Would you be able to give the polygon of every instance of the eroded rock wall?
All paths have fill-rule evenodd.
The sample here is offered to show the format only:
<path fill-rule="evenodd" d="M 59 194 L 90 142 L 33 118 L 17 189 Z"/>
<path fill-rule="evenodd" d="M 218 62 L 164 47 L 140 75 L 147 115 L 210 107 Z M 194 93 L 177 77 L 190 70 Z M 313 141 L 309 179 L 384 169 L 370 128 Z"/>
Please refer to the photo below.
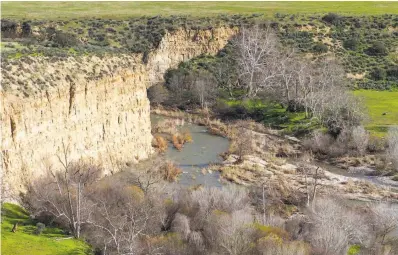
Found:
<path fill-rule="evenodd" d="M 149 74 L 149 80 L 151 85 L 159 82 L 163 82 L 164 74 L 168 69 L 177 67 L 179 63 L 186 61 L 202 54 L 206 54 L 215 55 L 220 49 L 224 48 L 228 41 L 237 31 L 237 29 L 225 28 L 216 28 L 218 29 L 206 30 L 179 30 L 172 33 L 167 33 L 160 43 L 158 48 L 149 54 L 148 68 Z"/>
<path fill-rule="evenodd" d="M 146 95 L 147 70 L 138 57 L 126 56 L 100 59 L 96 57 L 72 58 L 65 60 L 52 62 L 47 59 L 31 59 L 30 64 L 26 66 L 23 72 L 24 77 L 28 73 L 37 75 L 45 81 L 50 83 L 48 87 L 43 84 L 33 83 L 29 97 L 18 97 L 16 93 L 3 93 L 2 112 L 2 143 L 3 171 L 6 189 L 11 190 L 23 190 L 32 179 L 44 173 L 47 168 L 57 169 L 61 166 L 58 157 L 64 159 L 66 147 L 68 159 L 73 160 L 83 157 L 98 160 L 105 165 L 109 172 L 117 171 L 119 162 L 139 160 L 147 158 L 152 152 L 151 145 L 151 129 L 149 115 L 149 102 Z M 93 70 L 99 74 L 88 73 Z M 52 86 L 51 81 L 57 84 Z M 102 78 L 99 72 L 103 72 Z"/>
<path fill-rule="evenodd" d="M 64 158 L 66 148 L 68 159 L 72 161 L 81 158 L 89 158 L 101 162 L 106 168 L 108 173 L 118 171 L 122 163 L 146 159 L 153 151 L 151 145 L 152 138 L 151 133 L 150 108 L 145 89 L 152 84 L 162 81 L 165 70 L 177 66 L 180 62 L 202 54 L 214 54 L 226 45 L 228 39 L 237 31 L 232 29 L 221 28 L 210 31 L 187 31 L 181 30 L 166 34 L 158 48 L 149 54 L 147 64 L 142 63 L 142 54 L 131 55 L 70 57 L 66 59 L 34 57 L 11 61 L 2 69 L 1 144 L 3 179 L 3 191 L 9 194 L 15 194 L 24 190 L 33 179 L 45 173 L 47 169 L 57 169 L 61 166 L 58 157 Z"/>

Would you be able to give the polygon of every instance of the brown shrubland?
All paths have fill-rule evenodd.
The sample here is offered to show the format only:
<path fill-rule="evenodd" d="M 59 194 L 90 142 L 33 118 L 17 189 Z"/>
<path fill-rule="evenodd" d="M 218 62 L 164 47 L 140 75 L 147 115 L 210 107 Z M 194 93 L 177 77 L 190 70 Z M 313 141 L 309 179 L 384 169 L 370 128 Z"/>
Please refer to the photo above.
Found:
<path fill-rule="evenodd" d="M 270 254 L 282 255 L 307 254 L 346 254 L 350 246 L 359 243 L 363 252 L 374 252 L 368 254 L 380 254 L 386 245 L 395 249 L 389 234 L 398 227 L 397 207 L 385 204 L 375 205 L 350 205 L 341 200 L 319 197 L 310 206 L 303 209 L 306 216 L 297 215 L 284 219 L 277 210 L 273 209 L 276 204 L 286 201 L 291 205 L 301 206 L 302 199 L 292 199 L 293 191 L 288 194 L 275 186 L 258 187 L 250 190 L 235 186 L 219 188 L 208 188 L 200 187 L 195 189 L 175 188 L 165 185 L 164 181 L 174 181 L 180 170 L 171 162 L 159 164 L 165 160 L 159 159 L 147 163 L 131 171 L 127 171 L 99 180 L 94 177 L 82 191 L 80 214 L 69 214 L 68 206 L 69 202 L 57 190 L 57 185 L 48 185 L 49 179 L 45 178 L 33 184 L 35 192 L 27 195 L 28 207 L 37 218 L 47 219 L 46 226 L 55 219 L 59 225 L 75 233 L 68 219 L 58 215 L 56 209 L 66 208 L 66 216 L 75 217 L 79 215 L 82 224 L 80 231 L 91 245 L 99 251 L 104 251 L 108 254 L 124 254 L 128 253 L 147 254 L 159 253 L 166 254 L 249 254 L 257 255 Z M 66 175 L 67 183 L 60 179 L 59 186 L 64 187 L 69 181 L 73 181 L 71 188 L 76 189 L 74 175 Z M 84 165 L 74 165 L 73 170 L 79 169 L 80 174 L 95 168 Z M 76 204 L 78 192 L 70 193 L 73 204 Z M 65 178 L 63 174 L 58 178 Z M 51 173 L 48 178 L 53 178 Z"/>
<path fill-rule="evenodd" d="M 163 153 L 167 151 L 168 145 L 168 144 L 167 140 L 163 137 L 159 135 L 155 135 L 154 137 L 155 141 L 154 146 L 155 147 L 159 150 L 159 152 Z"/>

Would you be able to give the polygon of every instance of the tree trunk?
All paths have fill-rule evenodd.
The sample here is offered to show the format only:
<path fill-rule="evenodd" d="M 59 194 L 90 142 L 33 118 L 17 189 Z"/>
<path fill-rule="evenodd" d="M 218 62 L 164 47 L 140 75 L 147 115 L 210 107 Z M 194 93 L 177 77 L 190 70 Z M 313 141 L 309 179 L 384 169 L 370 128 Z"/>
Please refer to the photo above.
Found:
<path fill-rule="evenodd" d="M 319 167 L 317 167 L 315 175 L 314 186 L 313 190 L 312 203 L 313 208 L 314 206 L 314 202 L 316 198 L 316 191 L 317 185 L 318 175 L 318 171 Z"/>

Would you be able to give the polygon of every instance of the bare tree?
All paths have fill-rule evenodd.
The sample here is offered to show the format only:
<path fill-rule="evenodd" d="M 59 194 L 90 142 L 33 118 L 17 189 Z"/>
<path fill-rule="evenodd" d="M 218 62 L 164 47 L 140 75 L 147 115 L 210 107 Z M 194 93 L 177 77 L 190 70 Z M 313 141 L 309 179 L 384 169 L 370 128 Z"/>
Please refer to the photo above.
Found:
<path fill-rule="evenodd" d="M 394 231 L 397 231 L 398 227 L 398 206 L 394 204 L 380 203 L 370 207 L 371 211 L 371 216 L 373 228 L 375 232 L 376 236 L 376 241 L 378 241 L 383 245 L 385 242 L 387 236 Z"/>
<path fill-rule="evenodd" d="M 232 255 L 249 254 L 252 249 L 251 242 L 254 229 L 250 227 L 254 220 L 252 215 L 249 211 L 241 210 L 239 211 L 234 211 L 231 215 L 227 214 L 214 215 L 214 213 L 210 219 L 210 222 L 205 229 L 206 235 L 209 239 L 214 251 L 219 254 L 228 254 Z"/>
<path fill-rule="evenodd" d="M 363 126 L 357 126 L 352 129 L 352 134 L 351 134 L 353 142 L 355 147 L 362 156 L 366 151 L 368 145 L 369 139 L 369 134 L 365 129 Z"/>
<path fill-rule="evenodd" d="M 97 228 L 102 234 L 104 249 L 114 251 L 118 254 L 136 254 L 139 246 L 139 238 L 149 234 L 154 230 L 151 226 L 156 225 L 156 222 L 158 210 L 151 203 L 149 198 L 145 195 L 143 191 L 138 188 L 130 187 L 112 182 L 108 183 L 104 182 L 98 187 L 95 194 L 93 194 L 92 199 L 96 205 L 95 209 L 90 214 L 88 220 L 89 224 Z M 158 230 L 160 230 L 160 224 L 158 224 Z"/>
<path fill-rule="evenodd" d="M 247 90 L 247 97 L 255 97 L 259 91 L 273 86 L 273 81 L 277 76 L 277 62 L 279 55 L 277 37 L 270 27 L 263 29 L 257 25 L 250 28 L 242 28 L 240 35 L 235 38 L 232 43 L 238 53 L 237 54 L 238 76 L 242 86 Z"/>
<path fill-rule="evenodd" d="M 387 137 L 388 141 L 388 148 L 387 152 L 388 156 L 393 164 L 394 168 L 398 171 L 398 126 L 393 126 L 395 127 L 390 127 L 388 133 Z"/>
<path fill-rule="evenodd" d="M 133 166 L 132 169 L 133 170 L 129 175 L 124 177 L 132 184 L 137 186 L 145 193 L 153 191 L 157 185 L 164 186 L 162 182 L 164 178 L 163 168 L 167 162 L 164 157 L 156 157 L 141 163 L 140 163 Z"/>
<path fill-rule="evenodd" d="M 297 74 L 300 67 L 297 63 L 297 59 L 295 58 L 295 54 L 294 50 L 289 50 L 289 49 L 285 52 L 281 53 L 279 58 L 276 61 L 277 67 L 276 72 L 277 78 L 275 81 L 275 85 L 280 94 L 279 96 L 279 100 L 286 105 L 288 105 L 288 109 L 295 105 L 299 102 L 298 97 L 299 88 L 298 78 Z"/>
<path fill-rule="evenodd" d="M 311 210 L 310 216 L 313 225 L 313 229 L 310 233 L 309 240 L 316 250 L 316 254 L 336 255 L 337 254 L 346 254 L 347 251 L 350 244 L 356 244 L 354 243 L 364 244 L 368 242 L 369 236 L 369 226 L 364 222 L 364 218 L 359 218 L 357 213 L 353 210 L 345 206 L 341 201 L 337 201 L 330 199 L 316 199 L 314 206 Z"/>
<path fill-rule="evenodd" d="M 174 218 L 173 222 L 172 223 L 172 230 L 177 233 L 179 233 L 186 241 L 190 237 L 191 229 L 190 231 L 189 219 L 187 216 L 179 213 L 177 213 Z"/>
<path fill-rule="evenodd" d="M 303 242 L 295 241 L 283 241 L 277 240 L 270 238 L 264 238 L 257 241 L 257 249 L 259 254 L 264 255 L 305 255 L 310 254 L 310 250 L 309 245 Z"/>
<path fill-rule="evenodd" d="M 260 91 L 272 100 L 288 106 L 288 110 L 297 110 L 303 107 L 308 115 L 328 127 L 329 131 L 338 135 L 340 131 L 346 127 L 359 125 L 364 116 L 361 105 L 357 98 L 350 94 L 345 86 L 345 72 L 337 62 L 323 59 L 318 60 L 314 63 L 305 63 L 298 58 L 292 49 L 288 49 L 283 52 L 279 50 L 278 41 L 272 29 L 268 27 L 262 28 L 257 25 L 250 28 L 242 28 L 241 33 L 232 41 L 237 53 L 236 60 L 240 85 L 245 88 L 247 97 L 255 97 Z"/>
<path fill-rule="evenodd" d="M 239 158 L 238 161 L 240 162 L 242 161 L 244 156 L 250 154 L 253 150 L 253 136 L 252 132 L 248 127 L 248 121 L 246 121 L 240 120 L 242 121 L 238 121 L 235 125 L 236 127 L 235 132 L 234 132 L 230 149 L 232 152 L 237 154 Z"/>
<path fill-rule="evenodd" d="M 216 83 L 211 73 L 207 72 L 199 72 L 196 76 L 195 80 L 193 84 L 193 91 L 196 97 L 197 97 L 202 109 L 203 109 L 208 106 L 206 105 L 210 102 L 215 98 L 216 94 Z"/>
<path fill-rule="evenodd" d="M 45 178 L 37 180 L 31 187 L 28 197 L 28 201 L 33 210 L 36 215 L 44 214 L 52 216 L 57 221 L 69 228 L 75 238 L 80 238 L 82 226 L 87 223 L 88 216 L 93 209 L 94 205 L 88 198 L 92 191 L 91 186 L 99 179 L 102 174 L 102 167 L 86 161 L 80 161 L 73 163 L 69 163 L 67 149 L 64 145 L 64 159 L 60 159 L 64 169 L 57 171 L 53 171 L 50 167 L 48 174 Z"/>

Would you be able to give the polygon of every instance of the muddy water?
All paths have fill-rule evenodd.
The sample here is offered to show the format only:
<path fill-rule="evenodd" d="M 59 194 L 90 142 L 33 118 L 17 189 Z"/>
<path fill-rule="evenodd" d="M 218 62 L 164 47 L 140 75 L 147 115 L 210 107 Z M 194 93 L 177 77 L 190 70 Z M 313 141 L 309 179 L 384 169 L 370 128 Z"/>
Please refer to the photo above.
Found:
<path fill-rule="evenodd" d="M 222 186 L 219 172 L 207 172 L 201 171 L 212 163 L 221 163 L 222 159 L 219 155 L 228 150 L 229 144 L 229 140 L 226 138 L 209 134 L 206 127 L 185 122 L 184 126 L 179 129 L 189 130 L 192 136 L 193 142 L 184 144 L 184 146 L 181 151 L 176 150 L 170 142 L 169 147 L 166 153 L 166 157 L 176 163 L 183 171 L 179 178 L 179 183 L 182 185 L 192 186 L 193 185 L 201 185 L 213 187 L 220 187 Z M 165 118 L 161 116 L 152 114 L 151 117 L 152 125 L 156 124 L 159 121 Z"/>

